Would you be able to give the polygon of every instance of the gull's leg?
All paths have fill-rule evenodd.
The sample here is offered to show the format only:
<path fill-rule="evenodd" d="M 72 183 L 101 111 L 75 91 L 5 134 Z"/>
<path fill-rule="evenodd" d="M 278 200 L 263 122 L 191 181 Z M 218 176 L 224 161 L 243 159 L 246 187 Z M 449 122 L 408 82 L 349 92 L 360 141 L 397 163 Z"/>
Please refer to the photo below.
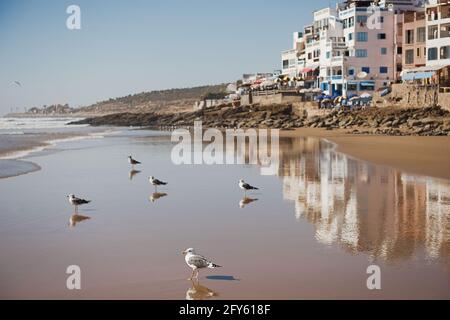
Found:
<path fill-rule="evenodd" d="M 191 277 L 187 280 L 191 280 L 191 282 L 194 278 L 195 272 L 194 268 L 191 275 Z"/>

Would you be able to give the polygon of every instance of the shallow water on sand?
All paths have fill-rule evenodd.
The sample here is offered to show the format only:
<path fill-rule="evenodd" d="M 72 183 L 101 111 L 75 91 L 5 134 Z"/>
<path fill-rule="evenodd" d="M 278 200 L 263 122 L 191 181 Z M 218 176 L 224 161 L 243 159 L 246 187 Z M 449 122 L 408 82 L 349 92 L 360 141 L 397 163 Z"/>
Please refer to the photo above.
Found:
<path fill-rule="evenodd" d="M 77 299 L 101 298 L 146 299 L 219 299 L 450 298 L 450 182 L 416 176 L 356 160 L 336 152 L 331 144 L 314 138 L 281 138 L 280 143 L 280 162 L 277 175 L 262 175 L 260 166 L 205 166 L 174 166 L 170 157 L 173 145 L 168 134 L 145 131 L 127 131 L 103 139 L 75 141 L 58 145 L 59 152 L 38 155 L 27 159 L 41 166 L 42 170 L 25 175 L 0 180 L 0 298 Z M 180 252 L 191 246 L 224 268 L 202 271 L 199 283 L 185 280 L 191 275 Z M 82 269 L 82 291 L 66 290 L 66 267 L 77 264 Z M 367 266 L 378 264 L 382 271 L 382 291 L 367 290 Z M 93 203 L 80 208 L 76 217 L 65 196 L 70 193 L 91 199 Z M 246 200 L 236 184 L 241 177 L 260 187 L 261 191 L 247 194 L 253 201 Z M 156 194 L 146 178 L 153 175 L 170 183 Z M 144 163 L 132 172 L 127 162 L 130 154 Z"/>

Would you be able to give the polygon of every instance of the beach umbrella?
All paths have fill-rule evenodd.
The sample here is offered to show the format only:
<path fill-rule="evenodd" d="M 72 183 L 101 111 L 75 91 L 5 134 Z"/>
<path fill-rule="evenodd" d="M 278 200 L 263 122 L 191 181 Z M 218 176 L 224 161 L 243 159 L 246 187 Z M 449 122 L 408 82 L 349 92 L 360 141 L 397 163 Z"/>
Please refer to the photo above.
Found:
<path fill-rule="evenodd" d="M 323 95 L 320 95 L 316 97 L 315 100 L 320 101 L 321 101 L 325 98 L 324 97 Z"/>
<path fill-rule="evenodd" d="M 322 103 L 329 103 L 333 100 L 326 98 L 324 98 L 322 101 Z"/>
<path fill-rule="evenodd" d="M 363 71 L 362 71 L 357 74 L 357 78 L 362 79 L 366 78 L 368 75 L 369 74 Z"/>
<path fill-rule="evenodd" d="M 363 93 L 360 97 L 364 99 L 368 99 L 373 97 L 368 93 Z"/>
<path fill-rule="evenodd" d="M 333 100 L 333 97 L 329 95 L 325 95 L 324 97 L 323 95 L 323 99 Z"/>
<path fill-rule="evenodd" d="M 356 94 L 349 94 L 347 97 L 347 99 L 350 99 L 354 97 L 358 97 L 357 96 Z"/>
<path fill-rule="evenodd" d="M 348 99 L 351 101 L 355 101 L 361 99 L 359 97 L 355 95 L 356 96 L 354 96 L 351 98 Z"/>

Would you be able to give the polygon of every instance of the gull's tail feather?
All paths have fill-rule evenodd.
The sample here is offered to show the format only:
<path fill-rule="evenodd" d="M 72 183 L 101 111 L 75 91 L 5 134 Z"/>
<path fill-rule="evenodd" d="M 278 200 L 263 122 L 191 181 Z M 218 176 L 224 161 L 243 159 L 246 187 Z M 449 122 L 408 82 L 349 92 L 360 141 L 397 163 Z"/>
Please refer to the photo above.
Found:
<path fill-rule="evenodd" d="M 222 268 L 222 266 L 217 265 L 213 263 L 210 263 L 208 267 L 209 269 Z"/>

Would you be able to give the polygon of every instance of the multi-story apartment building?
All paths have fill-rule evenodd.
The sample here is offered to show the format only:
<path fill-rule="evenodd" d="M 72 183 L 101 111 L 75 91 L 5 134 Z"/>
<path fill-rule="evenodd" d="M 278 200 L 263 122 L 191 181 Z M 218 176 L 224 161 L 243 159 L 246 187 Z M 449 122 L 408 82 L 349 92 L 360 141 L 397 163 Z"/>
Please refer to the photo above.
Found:
<path fill-rule="evenodd" d="M 427 40 L 426 44 L 427 52 L 427 66 L 445 66 L 450 64 L 450 1 L 438 0 L 429 0 L 426 6 L 426 18 L 427 34 L 426 32 Z"/>
<path fill-rule="evenodd" d="M 414 11 L 405 12 L 404 15 L 402 33 L 402 64 L 403 70 L 406 70 L 426 66 L 427 59 L 426 58 L 427 54 L 426 41 L 426 26 L 425 11 Z"/>
<path fill-rule="evenodd" d="M 395 27 L 396 23 L 394 10 L 375 6 L 367 5 L 367 2 L 347 2 L 338 6 L 338 14 L 336 26 L 336 30 L 342 30 L 341 36 L 330 40 L 329 49 L 325 55 L 322 65 L 327 66 L 328 77 L 321 84 L 321 88 L 331 94 L 357 94 L 363 92 L 371 92 L 387 85 L 396 79 L 396 64 Z"/>
<path fill-rule="evenodd" d="M 293 37 L 293 48 L 289 50 L 282 52 L 282 73 L 291 77 L 297 77 L 302 69 L 304 69 L 305 65 L 305 43 L 304 38 L 302 32 L 294 32 Z"/>
<path fill-rule="evenodd" d="M 310 81 L 308 87 L 312 85 L 319 87 L 325 92 L 331 95 L 340 95 L 359 94 L 363 92 L 370 92 L 386 86 L 399 79 L 402 68 L 403 10 L 417 10 L 418 0 L 386 1 L 349 0 L 337 5 L 336 8 L 325 8 L 314 12 L 313 24 L 305 27 L 302 37 L 294 36 L 294 49 L 282 53 L 283 67 L 283 73 L 291 75 L 296 74 Z M 421 28 L 419 39 L 423 38 L 423 32 Z M 297 42 L 302 44 L 298 50 Z M 316 81 L 311 80 L 317 75 Z"/>

